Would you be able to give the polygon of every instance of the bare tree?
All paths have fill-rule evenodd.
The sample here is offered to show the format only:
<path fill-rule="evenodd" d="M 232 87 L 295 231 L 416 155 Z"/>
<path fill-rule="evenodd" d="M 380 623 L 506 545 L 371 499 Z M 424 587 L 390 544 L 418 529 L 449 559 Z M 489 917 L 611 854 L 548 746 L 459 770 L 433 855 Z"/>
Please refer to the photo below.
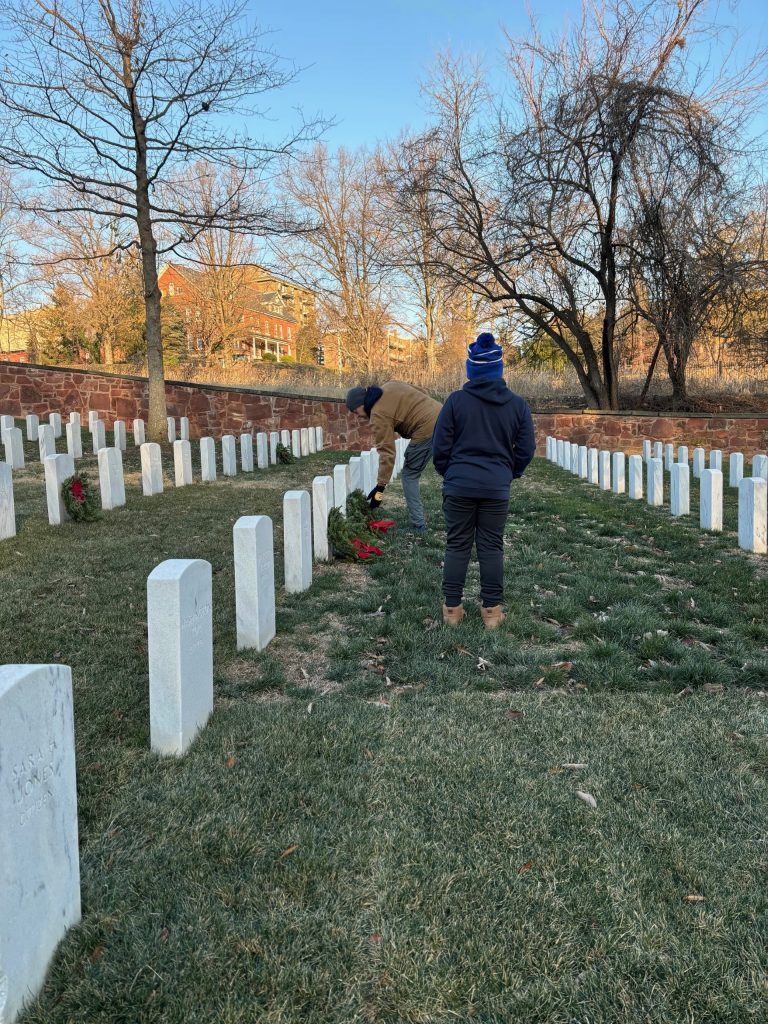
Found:
<path fill-rule="evenodd" d="M 100 215 L 129 226 L 131 240 L 117 245 L 137 245 L 141 255 L 146 326 L 151 436 L 161 437 L 166 423 L 158 259 L 213 224 L 263 233 L 288 229 L 266 183 L 272 160 L 314 132 L 306 125 L 271 146 L 234 131 L 226 118 L 259 113 L 253 107 L 254 98 L 285 83 L 292 75 L 263 47 L 259 32 L 243 23 L 245 2 L 198 0 L 176 6 L 157 0 L 0 0 L 0 16 L 11 39 L 5 44 L 0 79 L 0 162 L 32 173 L 36 182 L 56 186 L 52 194 L 44 189 L 26 199 L 29 208 L 64 217 L 73 212 Z M 241 168 L 214 207 L 207 210 L 189 206 L 189 169 L 200 159 Z"/>
<path fill-rule="evenodd" d="M 304 236 L 292 238 L 280 253 L 292 264 L 295 274 L 319 291 L 319 299 L 330 329 L 343 337 L 347 359 L 356 369 L 363 369 L 369 374 L 383 361 L 390 304 L 386 229 L 378 209 L 380 186 L 376 163 L 365 151 L 351 153 L 342 148 L 332 155 L 324 145 L 318 145 L 307 156 L 291 161 L 287 167 L 284 180 L 286 190 L 296 205 L 295 218 L 308 217 L 312 227 Z"/>
<path fill-rule="evenodd" d="M 637 202 L 635 168 L 642 163 L 648 175 L 646 190 L 651 196 L 669 153 L 668 139 L 695 172 L 697 156 L 706 161 L 711 154 L 699 151 L 699 129 L 704 119 L 727 114 L 726 101 L 752 79 L 753 64 L 741 76 L 706 91 L 686 56 L 703 0 L 635 4 L 630 0 L 612 0 L 605 6 L 586 4 L 581 24 L 565 38 L 549 45 L 535 30 L 522 41 L 511 41 L 508 60 L 510 96 L 504 103 L 490 96 L 476 70 L 444 57 L 431 89 L 438 122 L 430 137 L 443 153 L 429 188 L 437 214 L 437 229 L 447 268 L 457 268 L 461 278 L 496 303 L 509 303 L 525 336 L 543 332 L 564 354 L 576 372 L 590 407 L 617 408 L 619 401 L 618 363 L 621 317 L 632 312 L 624 249 Z"/>

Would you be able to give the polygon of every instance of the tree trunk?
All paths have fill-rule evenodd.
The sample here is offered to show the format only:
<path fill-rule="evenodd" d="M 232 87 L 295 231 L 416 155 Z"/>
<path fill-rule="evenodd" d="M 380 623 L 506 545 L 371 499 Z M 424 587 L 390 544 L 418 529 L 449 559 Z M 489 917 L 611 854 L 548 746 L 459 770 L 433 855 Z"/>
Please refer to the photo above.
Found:
<path fill-rule="evenodd" d="M 657 360 L 662 348 L 662 339 L 660 337 L 657 343 L 640 396 L 639 403 L 641 409 L 647 396 L 654 373 Z"/>

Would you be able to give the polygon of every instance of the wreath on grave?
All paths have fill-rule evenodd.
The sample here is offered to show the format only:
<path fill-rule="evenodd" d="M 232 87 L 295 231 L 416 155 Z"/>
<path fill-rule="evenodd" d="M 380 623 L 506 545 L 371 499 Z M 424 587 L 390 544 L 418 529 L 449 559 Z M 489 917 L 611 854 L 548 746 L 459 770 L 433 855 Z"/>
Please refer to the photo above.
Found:
<path fill-rule="evenodd" d="M 276 459 L 278 464 L 292 464 L 297 460 L 290 449 L 281 443 L 278 443 L 276 447 Z"/>
<path fill-rule="evenodd" d="M 64 480 L 61 489 L 62 500 L 71 519 L 77 522 L 83 522 L 94 521 L 100 518 L 100 512 L 99 501 L 96 494 L 92 489 L 86 473 L 78 473 Z"/>
<path fill-rule="evenodd" d="M 365 538 L 372 539 L 372 536 L 382 537 L 395 524 L 393 520 L 377 520 L 361 490 L 355 490 L 348 495 L 346 505 L 346 518 L 337 507 L 330 510 L 328 518 L 328 537 L 332 552 L 337 558 L 350 561 L 361 560 L 366 561 L 372 556 L 382 556 L 384 553 L 380 546 L 369 544 Z"/>

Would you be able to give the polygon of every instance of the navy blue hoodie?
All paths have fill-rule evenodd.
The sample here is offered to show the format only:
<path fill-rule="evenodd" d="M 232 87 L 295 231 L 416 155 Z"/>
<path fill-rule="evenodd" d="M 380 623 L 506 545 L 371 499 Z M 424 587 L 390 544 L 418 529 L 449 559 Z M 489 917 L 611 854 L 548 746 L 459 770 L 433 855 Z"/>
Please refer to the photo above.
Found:
<path fill-rule="evenodd" d="M 436 422 L 433 437 L 433 462 L 438 473 L 444 478 L 443 493 L 448 496 L 502 500 L 508 498 L 511 481 L 520 477 L 536 452 L 533 422 L 527 402 L 508 388 L 502 379 L 483 381 L 468 381 L 461 391 L 454 392 L 448 397 Z"/>

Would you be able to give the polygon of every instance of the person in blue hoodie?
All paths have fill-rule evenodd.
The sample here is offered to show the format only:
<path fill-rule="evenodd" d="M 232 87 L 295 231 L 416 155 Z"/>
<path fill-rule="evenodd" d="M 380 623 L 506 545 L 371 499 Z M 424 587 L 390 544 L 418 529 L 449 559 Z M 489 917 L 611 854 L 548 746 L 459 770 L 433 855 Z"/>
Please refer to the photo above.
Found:
<path fill-rule="evenodd" d="M 468 381 L 461 390 L 450 394 L 436 421 L 432 442 L 433 460 L 436 470 L 443 478 L 443 509 L 447 532 L 443 577 L 443 622 L 456 626 L 464 619 L 463 591 L 473 543 L 476 547 L 481 579 L 481 611 L 485 627 L 493 630 L 503 622 L 503 536 L 508 510 L 511 481 L 522 475 L 535 454 L 535 438 L 532 418 L 527 402 L 508 388 L 503 379 L 503 351 L 491 333 L 483 333 L 468 347 L 467 372 Z"/>

